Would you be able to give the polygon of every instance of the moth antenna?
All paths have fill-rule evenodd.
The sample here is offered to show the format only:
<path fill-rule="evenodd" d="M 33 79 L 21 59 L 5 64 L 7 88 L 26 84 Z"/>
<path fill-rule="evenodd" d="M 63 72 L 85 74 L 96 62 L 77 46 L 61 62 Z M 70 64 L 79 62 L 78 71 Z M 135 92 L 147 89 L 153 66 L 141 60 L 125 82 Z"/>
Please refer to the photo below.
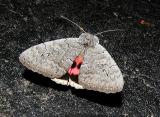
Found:
<path fill-rule="evenodd" d="M 62 16 L 60 17 L 70 22 L 75 25 L 82 31 L 85 33 L 87 32 L 80 26 L 76 23 L 67 18 L 67 17 Z"/>
<path fill-rule="evenodd" d="M 102 34 L 103 33 L 116 31 L 125 31 L 122 29 L 115 29 L 113 30 L 108 30 L 100 32 L 99 32 L 95 34 L 96 36 Z"/>

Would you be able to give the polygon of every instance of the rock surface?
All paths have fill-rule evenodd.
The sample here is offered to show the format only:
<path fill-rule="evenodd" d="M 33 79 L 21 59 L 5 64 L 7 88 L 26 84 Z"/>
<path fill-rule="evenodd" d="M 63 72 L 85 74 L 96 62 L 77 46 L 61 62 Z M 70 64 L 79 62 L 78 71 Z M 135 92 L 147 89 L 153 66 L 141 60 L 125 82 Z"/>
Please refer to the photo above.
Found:
<path fill-rule="evenodd" d="M 0 3 L 0 116 L 5 117 L 20 117 L 59 116 L 100 116 L 134 116 L 138 117 L 143 116 L 156 117 L 160 116 L 160 36 L 160 11 L 160 4 L 154 0 L 154 2 L 145 0 L 140 1 L 114 0 L 103 1 L 93 0 L 73 0 L 69 1 L 57 0 L 41 0 L 27 1 L 23 0 L 19 1 L 13 1 L 7 0 Z M 81 33 L 77 27 L 60 18 L 60 15 L 63 15 L 74 21 L 83 27 L 88 32 L 95 34 L 95 33 L 110 29 L 124 29 L 124 31 L 111 32 L 99 35 L 100 43 L 105 47 L 115 60 L 124 75 L 125 85 L 123 91 L 120 93 L 107 95 L 102 93 L 84 90 L 76 90 L 72 88 L 59 85 L 52 82 L 47 78 L 28 70 L 20 64 L 18 58 L 21 52 L 30 47 L 37 44 L 55 39 L 73 37 L 78 37 Z"/>

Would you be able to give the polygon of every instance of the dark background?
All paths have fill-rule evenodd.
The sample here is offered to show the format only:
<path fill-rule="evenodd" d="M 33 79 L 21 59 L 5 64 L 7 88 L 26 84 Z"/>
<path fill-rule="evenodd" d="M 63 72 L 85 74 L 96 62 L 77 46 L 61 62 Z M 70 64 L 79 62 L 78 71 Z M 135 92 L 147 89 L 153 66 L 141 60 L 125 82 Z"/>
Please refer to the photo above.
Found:
<path fill-rule="evenodd" d="M 156 1 L 148 0 L 65 0 L 14 0 L 5 0 L 0 2 L 0 116 L 28 117 L 53 116 L 100 116 L 104 115 L 109 116 L 150 117 L 156 117 L 160 116 L 160 4 Z M 76 90 L 72 88 L 58 85 L 50 81 L 49 79 L 28 70 L 19 62 L 18 58 L 21 52 L 32 46 L 46 41 L 70 37 L 78 37 L 81 33 L 79 29 L 68 22 L 60 18 L 60 15 L 63 15 L 74 21 L 83 27 L 87 31 L 93 34 L 110 29 L 124 29 L 124 31 L 110 32 L 99 36 L 100 42 L 110 53 L 120 68 L 124 76 L 125 83 L 123 91 L 121 93 L 113 94 L 106 94 L 84 90 Z M 144 20 L 146 24 L 141 24 L 140 20 Z"/>

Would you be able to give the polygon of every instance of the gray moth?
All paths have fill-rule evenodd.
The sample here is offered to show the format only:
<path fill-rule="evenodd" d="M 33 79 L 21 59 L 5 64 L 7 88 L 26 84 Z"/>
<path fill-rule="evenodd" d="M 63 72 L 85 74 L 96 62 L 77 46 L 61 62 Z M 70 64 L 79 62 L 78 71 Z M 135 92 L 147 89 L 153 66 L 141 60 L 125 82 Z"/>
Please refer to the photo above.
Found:
<path fill-rule="evenodd" d="M 119 68 L 114 60 L 104 47 L 99 44 L 99 38 L 95 35 L 93 35 L 89 33 L 83 33 L 78 37 L 80 38 L 67 38 L 59 39 L 52 41 L 46 42 L 33 46 L 21 53 L 19 59 L 21 63 L 29 69 L 33 71 L 43 75 L 43 76 L 51 78 L 51 80 L 59 84 L 66 85 L 73 87 L 77 89 L 84 89 L 97 91 L 105 93 L 114 93 L 122 91 L 124 84 L 124 82 L 122 74 Z M 83 57 L 83 62 L 80 63 L 80 66 L 76 66 L 76 62 L 77 62 L 75 58 L 78 56 L 79 58 L 80 52 Z M 71 70 L 72 68 L 73 73 L 78 71 L 74 71 L 74 70 L 78 70 L 79 72 L 75 75 L 78 77 L 72 77 L 71 72 L 69 72 L 69 68 Z M 68 79 L 62 77 L 67 73 L 68 75 Z"/>

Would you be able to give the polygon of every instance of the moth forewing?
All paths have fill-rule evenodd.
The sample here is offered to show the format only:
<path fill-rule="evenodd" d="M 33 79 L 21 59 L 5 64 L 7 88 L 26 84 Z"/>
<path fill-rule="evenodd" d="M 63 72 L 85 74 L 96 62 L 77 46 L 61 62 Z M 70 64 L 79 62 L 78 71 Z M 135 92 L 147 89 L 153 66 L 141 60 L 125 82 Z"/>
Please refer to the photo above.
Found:
<path fill-rule="evenodd" d="M 83 86 L 85 89 L 98 91 L 106 93 L 114 93 L 119 92 L 122 90 L 124 83 L 123 77 L 121 72 L 119 68 L 109 53 L 99 44 L 93 48 L 92 49 L 89 53 L 89 49 L 86 53 L 84 57 L 84 66 L 83 64 L 80 70 L 79 80 L 79 84 Z"/>
<path fill-rule="evenodd" d="M 43 75 L 50 78 L 59 78 L 65 74 L 70 66 L 71 66 L 73 58 L 78 54 L 76 53 L 81 51 L 81 46 L 80 48 L 77 44 L 77 48 L 74 48 L 71 44 L 76 42 L 74 41 L 78 39 L 76 38 L 68 38 L 66 39 L 58 39 L 60 40 L 51 41 L 43 43 L 33 46 L 26 50 L 20 55 L 19 59 L 21 63 L 29 69 L 33 71 Z"/>

